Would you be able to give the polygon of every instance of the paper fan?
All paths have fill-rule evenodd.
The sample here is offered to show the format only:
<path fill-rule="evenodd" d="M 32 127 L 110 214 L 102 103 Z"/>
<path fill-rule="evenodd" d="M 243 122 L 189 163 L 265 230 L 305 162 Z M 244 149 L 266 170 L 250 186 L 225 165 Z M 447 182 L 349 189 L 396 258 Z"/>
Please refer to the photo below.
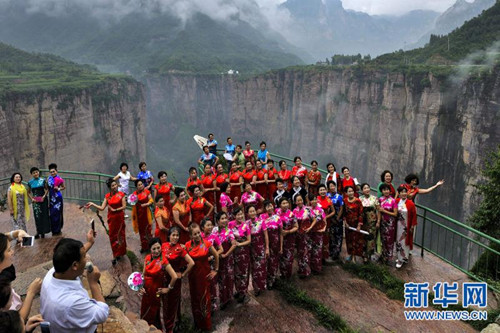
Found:
<path fill-rule="evenodd" d="M 130 288 L 131 289 L 135 291 L 139 291 L 144 285 L 144 278 L 142 273 L 138 272 L 133 272 L 128 278 L 128 285 Z"/>
<path fill-rule="evenodd" d="M 127 199 L 128 204 L 132 205 L 132 206 L 136 205 L 137 201 L 138 203 L 138 198 L 136 194 L 134 193 L 133 193 L 129 195 Z"/>

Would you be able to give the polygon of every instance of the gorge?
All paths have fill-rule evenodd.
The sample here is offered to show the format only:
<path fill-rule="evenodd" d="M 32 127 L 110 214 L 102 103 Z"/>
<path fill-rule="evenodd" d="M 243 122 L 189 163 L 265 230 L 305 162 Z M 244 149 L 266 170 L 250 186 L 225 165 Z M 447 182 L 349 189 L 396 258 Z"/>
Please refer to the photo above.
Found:
<path fill-rule="evenodd" d="M 173 74 L 150 76 L 145 79 L 148 97 L 148 141 L 152 146 L 150 151 L 173 157 L 167 161 L 182 175 L 178 179 L 183 183 L 186 167 L 179 169 L 175 163 L 190 161 L 192 165 L 200 152 L 192 140 L 193 135 L 214 132 L 222 149 L 226 136 L 232 136 L 238 144 L 250 139 L 255 150 L 261 139 L 267 142 L 270 151 L 288 156 L 300 155 L 306 163 L 316 158 L 322 167 L 331 160 L 339 169 L 345 165 L 350 167 L 351 173 L 361 182 L 367 181 L 374 187 L 379 181 L 379 175 L 385 169 L 391 169 L 395 175 L 395 185 L 399 185 L 410 171 L 419 174 L 422 188 L 428 187 L 443 178 L 447 184 L 431 195 L 419 197 L 419 202 L 460 220 L 468 216 L 477 205 L 478 199 L 474 186 L 480 179 L 479 172 L 487 154 L 500 140 L 498 121 L 500 114 L 499 101 L 500 68 L 496 67 L 479 77 L 461 78 L 424 72 L 418 73 L 377 70 L 364 70 L 359 67 L 337 69 L 318 66 L 314 68 L 283 69 L 245 79 L 229 75 L 193 75 Z M 157 133 L 168 133 L 168 137 L 175 140 L 176 145 L 164 144 Z M 181 151 L 190 156 L 178 158 Z"/>

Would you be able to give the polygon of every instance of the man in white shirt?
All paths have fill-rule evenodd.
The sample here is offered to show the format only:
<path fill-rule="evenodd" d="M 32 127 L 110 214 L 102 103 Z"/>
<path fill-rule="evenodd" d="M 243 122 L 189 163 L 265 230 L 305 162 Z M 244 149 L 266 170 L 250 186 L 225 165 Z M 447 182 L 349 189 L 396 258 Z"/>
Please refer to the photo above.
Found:
<path fill-rule="evenodd" d="M 87 291 L 83 288 L 80 276 L 84 273 L 86 262 L 86 254 L 94 242 L 94 233 L 91 229 L 87 235 L 87 242 L 84 246 L 80 241 L 64 238 L 59 241 L 54 250 L 53 261 L 54 267 L 48 272 L 43 281 L 40 299 L 41 303 L 40 309 L 44 320 L 50 322 L 50 333 L 76 332 L 81 333 L 95 333 L 98 324 L 105 322 L 109 314 L 109 308 L 102 295 L 99 283 L 100 272 L 97 267 L 93 266 L 93 271 L 86 275 L 93 298 L 89 298 Z"/>

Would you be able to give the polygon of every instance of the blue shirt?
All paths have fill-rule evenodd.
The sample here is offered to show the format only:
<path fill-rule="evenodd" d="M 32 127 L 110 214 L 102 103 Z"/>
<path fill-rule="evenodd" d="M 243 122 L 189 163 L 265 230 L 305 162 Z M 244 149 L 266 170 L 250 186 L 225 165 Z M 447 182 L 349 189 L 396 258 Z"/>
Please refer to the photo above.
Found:
<path fill-rule="evenodd" d="M 263 162 L 267 161 L 266 160 L 267 154 L 268 153 L 267 149 L 263 151 L 261 150 L 258 151 L 257 156 L 258 160 L 262 161 Z"/>
<path fill-rule="evenodd" d="M 207 154 L 209 155 L 203 154 L 201 155 L 200 159 L 203 161 L 204 165 L 210 164 L 208 165 L 213 166 L 215 163 L 216 156 L 212 153 Z"/>
<path fill-rule="evenodd" d="M 336 213 L 338 213 L 340 209 L 344 204 L 343 199 L 343 197 L 339 194 L 338 193 L 332 194 L 329 192 L 328 191 L 327 195 L 331 200 L 335 209 Z"/>
<path fill-rule="evenodd" d="M 226 145 L 225 148 L 226 152 L 232 155 L 233 156 L 234 156 L 236 147 L 233 143 L 232 145 Z"/>
<path fill-rule="evenodd" d="M 209 148 L 209 152 L 213 154 L 216 154 L 217 147 L 217 143 L 218 144 L 216 140 L 215 139 L 213 140 L 209 140 L 207 141 L 207 145 Z M 211 146 L 212 145 L 214 146 Z"/>
<path fill-rule="evenodd" d="M 145 187 L 147 187 L 149 185 L 150 181 L 153 177 L 152 173 L 148 170 L 144 171 L 146 172 L 142 172 L 142 171 L 137 174 L 137 179 L 139 179 L 143 181 Z"/>

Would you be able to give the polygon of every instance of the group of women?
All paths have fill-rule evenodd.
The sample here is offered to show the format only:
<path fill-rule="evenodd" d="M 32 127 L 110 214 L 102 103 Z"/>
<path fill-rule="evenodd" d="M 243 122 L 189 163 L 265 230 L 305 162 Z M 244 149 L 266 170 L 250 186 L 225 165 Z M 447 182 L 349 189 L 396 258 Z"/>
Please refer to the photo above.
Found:
<path fill-rule="evenodd" d="M 340 176 L 332 162 L 327 164 L 328 173 L 324 179 L 318 168 L 318 162 L 312 161 L 310 171 L 303 165 L 300 157 L 296 157 L 294 166 L 290 171 L 285 161 L 279 161 L 277 170 L 268 154 L 262 154 L 245 160 L 244 169 L 237 161 L 230 162 L 228 174 L 221 163 L 206 164 L 200 178 L 196 168 L 192 167 L 185 187 L 173 187 L 165 171 L 158 172 L 158 183 L 154 185 L 151 172 L 143 170 L 149 179 L 135 179 L 136 190 L 128 197 L 134 197 L 132 213 L 133 229 L 141 235 L 141 252 L 149 252 L 145 259 L 144 271 L 145 281 L 141 311 L 142 317 L 157 327 L 172 331 L 179 316 L 182 278 L 188 275 L 193 316 L 197 327 L 204 330 L 211 330 L 211 312 L 225 307 L 233 300 L 247 302 L 250 279 L 254 296 L 272 288 L 278 278 L 288 279 L 292 276 L 294 259 L 298 264 L 298 275 L 302 278 L 321 273 L 323 265 L 339 259 L 344 236 L 347 250 L 345 261 L 382 261 L 399 268 L 407 261 L 413 244 L 413 234 L 416 223 L 415 195 L 428 193 L 444 183 L 440 182 L 428 189 L 419 189 L 417 175 L 406 176 L 405 183 L 395 189 L 391 172 L 387 170 L 382 173 L 379 186 L 380 196 L 372 195 L 369 183 L 360 184 L 350 174 L 349 168 L 343 167 Z M 124 212 L 128 198 L 120 189 L 118 178 L 108 180 L 110 190 L 101 206 L 88 203 L 101 211 L 108 207 L 109 235 L 115 263 L 126 251 Z"/>
<path fill-rule="evenodd" d="M 57 165 L 53 163 L 48 166 L 50 176 L 46 178 L 41 177 L 40 170 L 36 167 L 32 167 L 30 171 L 32 177 L 27 183 L 27 187 L 22 183 L 23 177 L 18 171 L 11 176 L 11 185 L 8 190 L 7 196 L 7 200 L 12 222 L 12 230 L 22 230 L 27 231 L 27 222 L 30 216 L 29 198 L 32 202 L 36 231 L 35 238 L 44 238 L 46 234 L 52 232 L 53 236 L 61 235 L 61 231 L 63 226 L 63 199 L 61 191 L 65 190 L 65 182 L 58 174 Z"/>

